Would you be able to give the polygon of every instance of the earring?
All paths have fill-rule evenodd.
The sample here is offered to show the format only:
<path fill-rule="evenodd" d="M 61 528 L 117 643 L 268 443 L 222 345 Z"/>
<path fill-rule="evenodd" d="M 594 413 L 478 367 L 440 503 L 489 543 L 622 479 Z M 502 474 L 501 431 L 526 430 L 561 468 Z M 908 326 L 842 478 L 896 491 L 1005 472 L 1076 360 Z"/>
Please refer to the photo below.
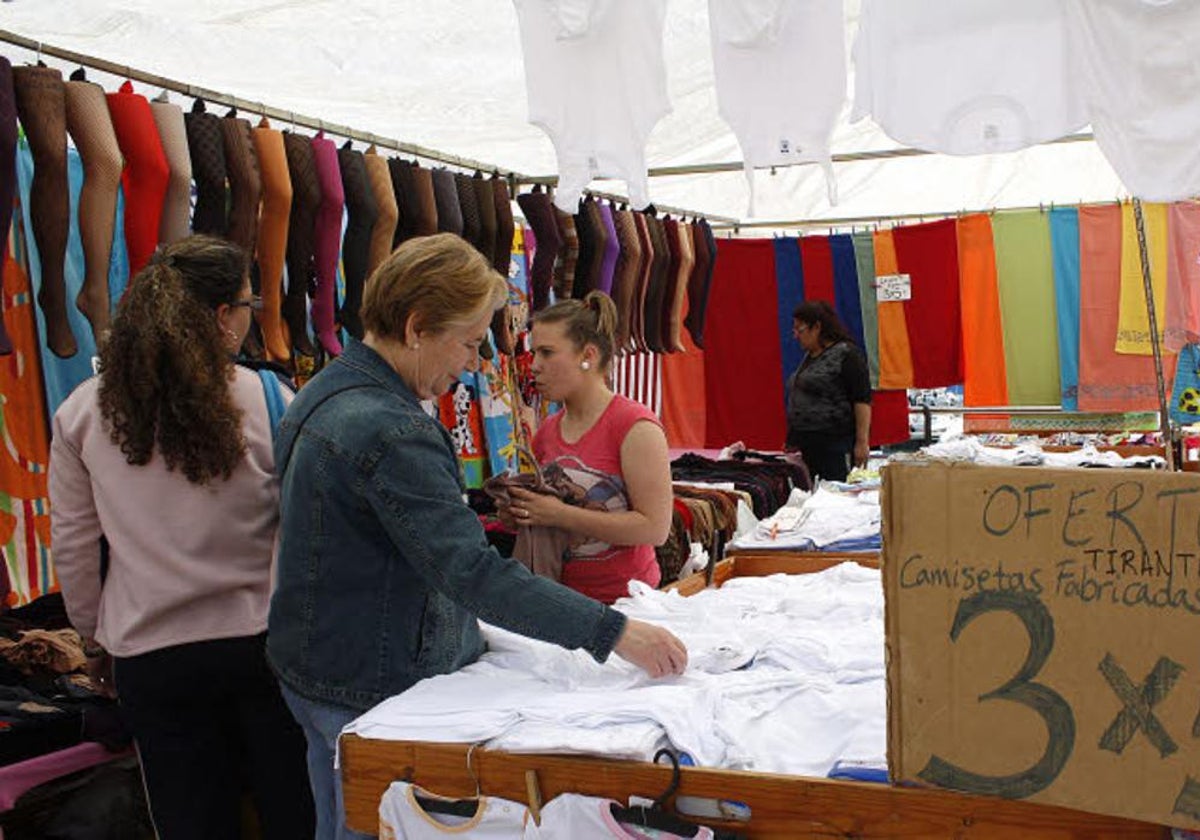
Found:
<path fill-rule="evenodd" d="M 231 330 L 226 330 L 227 333 L 229 337 L 235 338 L 237 337 L 237 333 L 235 331 Z"/>
<path fill-rule="evenodd" d="M 417 350 L 421 347 L 420 346 L 419 342 L 417 342 L 412 345 L 412 349 Z"/>
<path fill-rule="evenodd" d="M 589 370 L 591 366 L 589 361 L 585 360 L 581 362 L 581 369 L 585 370 L 585 371 Z"/>

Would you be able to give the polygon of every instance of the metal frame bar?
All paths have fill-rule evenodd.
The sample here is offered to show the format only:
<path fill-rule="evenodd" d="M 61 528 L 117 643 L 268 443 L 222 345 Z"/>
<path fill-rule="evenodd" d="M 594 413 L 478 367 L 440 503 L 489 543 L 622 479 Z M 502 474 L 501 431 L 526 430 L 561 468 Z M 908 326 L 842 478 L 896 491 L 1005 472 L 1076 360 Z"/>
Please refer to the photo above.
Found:
<path fill-rule="evenodd" d="M 523 184 L 546 184 L 546 180 L 489 163 L 440 151 L 429 147 L 401 141 L 267 105 L 260 101 L 254 101 L 147 72 L 119 63 L 58 47 L 5 30 L 0 29 L 0 41 L 37 53 L 39 58 L 44 55 L 164 89 L 186 96 L 260 115 L 294 126 L 300 126 L 463 169 L 497 173 L 506 177 L 514 188 Z M 703 217 L 718 223 L 732 224 L 738 221 L 732 217 L 712 215 L 666 205 L 655 205 L 661 212 L 684 216 Z M 629 202 L 626 196 L 586 189 L 587 194 L 617 202 Z"/>

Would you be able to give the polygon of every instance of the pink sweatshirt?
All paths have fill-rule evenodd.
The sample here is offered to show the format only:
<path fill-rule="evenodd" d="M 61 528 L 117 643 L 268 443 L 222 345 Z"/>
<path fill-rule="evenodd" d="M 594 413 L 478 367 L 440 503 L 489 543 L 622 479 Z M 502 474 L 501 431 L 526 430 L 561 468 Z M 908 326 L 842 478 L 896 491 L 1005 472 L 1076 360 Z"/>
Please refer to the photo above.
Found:
<path fill-rule="evenodd" d="M 64 401 L 54 416 L 49 475 L 53 559 L 70 621 L 80 634 L 94 636 L 112 655 L 127 657 L 182 643 L 257 634 L 265 630 L 272 575 L 272 560 L 278 520 L 278 485 L 273 473 L 272 439 L 262 382 L 256 373 L 239 367 L 231 385 L 235 403 L 242 409 L 247 453 L 229 479 L 204 485 L 191 484 L 180 471 L 170 472 L 157 456 L 144 466 L 131 466 L 111 439 L 98 409 L 98 377 L 84 382 Z M 103 533 L 110 543 L 110 563 L 105 584 L 101 587 L 99 540 Z"/>

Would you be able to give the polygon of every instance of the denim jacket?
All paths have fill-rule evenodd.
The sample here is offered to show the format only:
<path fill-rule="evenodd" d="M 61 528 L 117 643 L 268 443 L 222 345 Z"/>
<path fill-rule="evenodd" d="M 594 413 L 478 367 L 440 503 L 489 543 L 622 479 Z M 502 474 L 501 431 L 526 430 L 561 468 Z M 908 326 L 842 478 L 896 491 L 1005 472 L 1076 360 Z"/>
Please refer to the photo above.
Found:
<path fill-rule="evenodd" d="M 571 648 L 582 648 L 604 662 L 624 627 L 624 615 L 549 580 L 531 575 L 519 562 L 504 558 L 488 545 L 477 517 L 465 503 L 457 459 L 448 432 L 422 409 L 415 395 L 382 357 L 362 343 L 353 340 L 344 353 L 301 390 L 283 418 L 275 446 L 276 468 L 281 478 L 281 516 L 277 579 L 269 614 L 268 658 L 284 684 L 311 700 L 364 710 L 429 676 L 451 672 L 475 660 L 485 649 L 476 618 L 518 633 Z"/>

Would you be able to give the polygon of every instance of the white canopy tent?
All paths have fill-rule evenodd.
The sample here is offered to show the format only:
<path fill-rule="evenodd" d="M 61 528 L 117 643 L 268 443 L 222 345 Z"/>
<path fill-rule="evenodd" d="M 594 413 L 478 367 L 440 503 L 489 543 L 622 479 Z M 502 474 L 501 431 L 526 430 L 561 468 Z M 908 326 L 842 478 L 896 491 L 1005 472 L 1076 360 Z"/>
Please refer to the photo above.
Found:
<path fill-rule="evenodd" d="M 515 8 L 506 0 L 456 0 L 452 3 L 370 0 L 2 0 L 0 27 L 20 36 L 273 107 L 492 164 L 530 176 L 554 176 L 555 157 L 548 137 L 526 122 L 524 74 Z M 757 175 L 756 209 L 758 221 L 814 221 L 930 215 L 966 210 L 1113 200 L 1128 194 L 1093 141 L 1047 144 L 1015 153 L 966 157 L 916 155 L 835 163 L 841 201 L 831 207 L 818 166 L 797 166 Z M 672 112 L 654 128 L 647 150 L 650 169 L 741 161 L 734 134 L 718 115 L 709 36 L 707 0 L 668 0 L 665 51 Z M 744 219 L 749 192 L 741 168 L 730 171 L 652 177 L 649 191 L 655 202 L 715 215 Z M 848 99 L 833 140 L 834 156 L 899 148 L 868 119 L 850 125 Z M 859 0 L 845 0 L 847 55 L 856 33 Z M 0 50 L 15 62 L 34 60 L 33 52 L 5 44 Z M 622 182 L 595 181 L 593 188 L 623 194 Z M 796 102 L 802 108 L 805 81 L 797 79 Z M 73 66 L 49 57 L 47 62 L 69 72 Z M 118 81 L 93 73 L 90 77 L 107 84 Z M 152 86 L 138 83 L 140 92 L 157 94 Z"/>

